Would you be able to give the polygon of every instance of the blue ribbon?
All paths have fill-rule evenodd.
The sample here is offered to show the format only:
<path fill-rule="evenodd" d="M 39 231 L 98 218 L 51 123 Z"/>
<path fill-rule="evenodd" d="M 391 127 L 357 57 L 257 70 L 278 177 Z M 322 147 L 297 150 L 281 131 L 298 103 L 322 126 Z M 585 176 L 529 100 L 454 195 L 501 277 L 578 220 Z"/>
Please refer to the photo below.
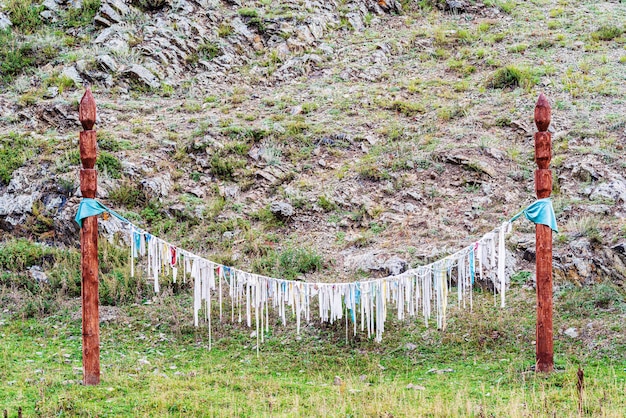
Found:
<path fill-rule="evenodd" d="M 82 228 L 83 219 L 89 217 L 93 216 L 97 216 L 105 212 L 106 212 L 119 219 L 122 221 L 130 224 L 130 221 L 118 214 L 116 212 L 105 206 L 96 200 L 91 198 L 83 198 L 80 203 L 75 218 L 75 220 L 79 225 Z"/>
<path fill-rule="evenodd" d="M 514 216 L 509 222 L 512 222 L 519 218 L 522 214 L 530 221 L 534 223 L 549 226 L 553 231 L 558 233 L 558 230 L 556 222 L 556 218 L 552 204 L 551 198 L 543 198 L 545 199 L 540 199 L 530 205 L 525 209 Z"/>

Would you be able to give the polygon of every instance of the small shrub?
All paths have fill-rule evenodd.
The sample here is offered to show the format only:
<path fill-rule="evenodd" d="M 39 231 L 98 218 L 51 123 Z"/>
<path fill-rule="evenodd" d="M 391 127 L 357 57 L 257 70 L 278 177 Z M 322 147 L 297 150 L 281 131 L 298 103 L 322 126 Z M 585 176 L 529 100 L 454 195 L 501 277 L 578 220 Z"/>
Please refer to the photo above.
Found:
<path fill-rule="evenodd" d="M 512 284 L 515 284 L 520 285 L 524 284 L 529 280 L 532 275 L 533 274 L 529 271 L 521 270 L 512 275 L 510 279 Z"/>
<path fill-rule="evenodd" d="M 13 26 L 23 33 L 28 34 L 33 33 L 42 26 L 42 22 L 40 14 L 45 8 L 42 4 L 39 4 L 33 0 L 7 0 L 5 3 L 5 9 L 9 15 Z"/>
<path fill-rule="evenodd" d="M 318 109 L 319 105 L 317 103 L 313 102 L 307 102 L 302 104 L 302 112 L 303 114 L 307 114 L 312 112 Z"/>
<path fill-rule="evenodd" d="M 404 115 L 409 117 L 414 116 L 420 113 L 424 113 L 426 110 L 423 104 L 419 103 L 397 100 L 392 102 L 389 108 Z"/>
<path fill-rule="evenodd" d="M 499 89 L 520 87 L 528 89 L 534 86 L 538 81 L 538 76 L 526 68 L 522 68 L 512 65 L 510 65 L 499 69 L 494 72 L 488 81 L 488 86 L 495 89 Z"/>
<path fill-rule="evenodd" d="M 162 9 L 170 5 L 170 0 L 132 0 L 132 4 L 146 11 L 157 11 Z"/>
<path fill-rule="evenodd" d="M 113 134 L 107 131 L 99 130 L 97 138 L 98 145 L 100 149 L 112 152 L 119 151 L 121 148 L 121 144 L 116 139 Z"/>
<path fill-rule="evenodd" d="M 295 279 L 304 274 L 321 270 L 323 261 L 321 256 L 311 250 L 302 248 L 288 248 L 280 253 L 272 249 L 268 251 L 265 255 L 254 260 L 252 264 L 252 270 L 256 273 L 291 280 Z"/>
<path fill-rule="evenodd" d="M 218 26 L 218 36 L 221 37 L 227 37 L 231 35 L 234 31 L 233 27 L 230 24 L 223 22 Z"/>
<path fill-rule="evenodd" d="M 219 178 L 223 180 L 232 180 L 235 173 L 237 169 L 245 167 L 246 164 L 244 160 L 240 159 L 230 156 L 223 156 L 219 154 L 214 154 L 211 159 L 210 163 L 211 169 L 212 174 Z"/>
<path fill-rule="evenodd" d="M 14 133 L 11 133 L 7 136 L 0 136 L 0 183 L 8 184 L 12 177 L 13 172 L 24 164 L 29 155 L 33 152 L 33 144 L 24 137 Z"/>
<path fill-rule="evenodd" d="M 389 178 L 389 174 L 385 171 L 381 170 L 374 157 L 368 155 L 359 161 L 357 168 L 357 172 L 362 178 L 373 181 L 380 181 Z"/>
<path fill-rule="evenodd" d="M 325 196 L 323 195 L 322 195 L 318 197 L 318 201 L 317 202 L 320 207 L 326 212 L 330 212 L 336 208 L 336 204 L 331 200 Z"/>
<path fill-rule="evenodd" d="M 507 48 L 507 51 L 511 53 L 521 53 L 527 50 L 528 46 L 525 44 L 515 44 L 517 45 L 513 45 Z"/>
<path fill-rule="evenodd" d="M 62 21 L 63 27 L 78 28 L 86 26 L 92 23 L 94 18 L 101 6 L 101 0 L 84 0 L 80 8 L 69 7 Z"/>
<path fill-rule="evenodd" d="M 56 252 L 54 248 L 39 244 L 26 239 L 21 238 L 19 239 L 11 240 L 0 244 L 0 270 L 6 270 L 16 272 L 23 271 L 28 268 L 35 265 L 50 265 L 54 263 Z"/>
<path fill-rule="evenodd" d="M 623 29 L 616 26 L 610 25 L 602 26 L 595 31 L 591 33 L 592 39 L 597 41 L 600 40 L 605 41 L 609 41 L 621 36 L 624 31 Z"/>
<path fill-rule="evenodd" d="M 258 13 L 256 9 L 248 8 L 243 8 L 238 10 L 238 14 L 243 17 L 257 17 L 258 15 Z"/>
<path fill-rule="evenodd" d="M 117 179 L 121 178 L 121 170 L 122 166 L 120 161 L 113 155 L 105 151 L 101 151 L 98 156 L 96 161 L 96 165 L 98 169 L 108 174 L 112 178 Z"/>
<path fill-rule="evenodd" d="M 147 203 L 148 199 L 144 191 L 133 184 L 129 182 L 124 182 L 118 187 L 109 192 L 109 200 L 115 205 L 129 208 L 142 207 Z"/>
<path fill-rule="evenodd" d="M 198 55 L 203 59 L 207 60 L 211 60 L 222 54 L 221 50 L 218 44 L 214 42 L 202 42 L 198 47 Z"/>
<path fill-rule="evenodd" d="M 14 35 L 9 30 L 4 31 L 0 31 L 0 80 L 5 83 L 9 82 L 16 76 L 20 74 L 26 69 L 34 65 L 35 60 L 32 56 L 32 50 L 29 43 L 19 42 Z"/>

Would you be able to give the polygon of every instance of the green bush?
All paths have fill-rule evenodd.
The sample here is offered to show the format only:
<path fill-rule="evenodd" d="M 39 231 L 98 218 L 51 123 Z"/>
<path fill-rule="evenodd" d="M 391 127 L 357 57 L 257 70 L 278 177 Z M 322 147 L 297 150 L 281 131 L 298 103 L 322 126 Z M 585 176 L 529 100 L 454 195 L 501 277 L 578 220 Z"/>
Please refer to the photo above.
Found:
<path fill-rule="evenodd" d="M 63 27 L 78 28 L 86 26 L 92 23 L 94 18 L 101 6 L 101 0 L 83 0 L 82 6 L 79 8 L 69 7 L 62 21 Z"/>
<path fill-rule="evenodd" d="M 222 54 L 221 50 L 219 46 L 216 42 L 202 42 L 198 47 L 198 55 L 204 59 L 211 60 Z"/>
<path fill-rule="evenodd" d="M 0 80 L 4 83 L 8 83 L 16 76 L 22 73 L 24 69 L 31 67 L 35 61 L 32 55 L 32 50 L 30 44 L 18 42 L 12 32 L 6 30 L 0 32 Z"/>
<path fill-rule="evenodd" d="M 146 11 L 157 11 L 162 9 L 170 5 L 170 0 L 132 0 L 132 4 Z"/>
<path fill-rule="evenodd" d="M 54 263 L 56 254 L 56 250 L 54 248 L 42 245 L 23 238 L 21 238 L 0 243 L 0 270 L 6 270 L 14 272 L 23 271 L 28 268 L 35 265 L 50 265 Z"/>
<path fill-rule="evenodd" d="M 332 211 L 332 210 L 336 209 L 337 205 L 334 202 L 324 195 L 319 195 L 317 204 L 326 212 Z"/>
<path fill-rule="evenodd" d="M 97 156 L 96 165 L 98 169 L 108 174 L 112 178 L 117 179 L 121 178 L 121 170 L 122 166 L 120 161 L 113 155 L 105 151 L 101 151 Z"/>
<path fill-rule="evenodd" d="M 136 185 L 129 182 L 124 182 L 118 187 L 110 191 L 108 200 L 116 206 L 120 206 L 130 208 L 143 207 L 147 203 L 148 199 L 144 191 Z"/>
<path fill-rule="evenodd" d="M 515 66 L 516 65 L 510 65 L 499 69 L 494 72 L 488 81 L 488 86 L 495 89 L 499 89 L 520 87 L 528 89 L 534 86 L 538 81 L 538 75 L 528 69 Z"/>
<path fill-rule="evenodd" d="M 610 25 L 606 25 L 599 28 L 591 34 L 592 39 L 597 40 L 609 41 L 621 36 L 624 31 L 622 28 L 616 26 Z"/>
<path fill-rule="evenodd" d="M 424 113 L 426 110 L 423 104 L 419 103 L 396 100 L 390 104 L 389 108 L 408 117 L 414 116 L 420 113 Z"/>
<path fill-rule="evenodd" d="M 24 164 L 28 157 L 33 152 L 32 147 L 33 144 L 24 137 L 15 133 L 11 133 L 6 136 L 0 136 L 0 183 L 7 184 L 10 182 L 13 172 Z"/>
<path fill-rule="evenodd" d="M 8 13 L 13 26 L 26 35 L 34 32 L 42 26 L 42 20 L 39 14 L 44 10 L 44 6 L 33 0 L 5 0 L 5 9 Z"/>
<path fill-rule="evenodd" d="M 11 82 L 14 77 L 29 71 L 33 68 L 44 65 L 52 59 L 58 56 L 60 47 L 54 42 L 45 41 L 38 45 L 36 45 L 30 40 L 34 37 L 27 38 L 14 32 L 8 30 L 0 31 L 0 82 L 5 83 Z"/>
<path fill-rule="evenodd" d="M 303 274 L 321 270 L 323 263 L 322 257 L 313 251 L 308 249 L 300 248 L 289 248 L 279 253 L 274 250 L 269 251 L 265 256 L 255 259 L 252 264 L 252 268 L 255 273 L 291 280 L 295 279 Z"/>
<path fill-rule="evenodd" d="M 231 156 L 223 156 L 219 154 L 214 154 L 211 159 L 210 163 L 211 169 L 212 174 L 219 178 L 223 180 L 232 180 L 236 170 L 245 167 L 246 163 L 245 160 Z"/>

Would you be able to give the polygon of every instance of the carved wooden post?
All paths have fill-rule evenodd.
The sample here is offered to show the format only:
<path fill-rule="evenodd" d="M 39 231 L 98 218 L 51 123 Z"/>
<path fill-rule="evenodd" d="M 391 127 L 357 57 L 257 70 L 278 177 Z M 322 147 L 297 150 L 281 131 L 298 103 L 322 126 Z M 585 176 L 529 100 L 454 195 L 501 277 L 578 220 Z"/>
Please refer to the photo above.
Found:
<path fill-rule="evenodd" d="M 536 371 L 549 372 L 554 370 L 553 347 L 553 327 L 552 280 L 552 231 L 549 226 L 536 224 L 536 266 L 537 300 L 536 347 Z M 552 174 L 549 168 L 552 152 L 551 133 L 547 131 L 551 121 L 551 108 L 546 96 L 542 93 L 539 97 L 535 108 L 534 117 L 538 132 L 535 133 L 535 161 L 538 167 L 535 173 L 535 187 L 538 199 L 550 197 L 552 188 Z"/>
<path fill-rule="evenodd" d="M 81 242 L 82 308 L 83 358 L 84 385 L 97 385 L 100 381 L 100 363 L 99 314 L 98 271 L 98 222 L 96 216 L 84 218 L 80 235 Z M 80 186 L 83 198 L 95 198 L 97 187 L 97 172 L 95 167 L 97 148 L 96 131 L 92 130 L 96 120 L 96 104 L 90 89 L 87 89 L 80 103 L 79 110 L 79 119 L 84 130 L 80 134 L 80 156 L 83 167 L 80 171 Z"/>

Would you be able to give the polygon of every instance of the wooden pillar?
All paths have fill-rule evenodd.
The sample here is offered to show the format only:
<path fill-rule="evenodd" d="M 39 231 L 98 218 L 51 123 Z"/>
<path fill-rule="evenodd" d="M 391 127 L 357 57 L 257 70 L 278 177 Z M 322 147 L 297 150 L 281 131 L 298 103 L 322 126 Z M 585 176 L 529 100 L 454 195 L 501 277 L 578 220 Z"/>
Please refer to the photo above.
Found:
<path fill-rule="evenodd" d="M 554 370 L 553 345 L 552 257 L 552 231 L 549 226 L 536 224 L 536 267 L 537 301 L 536 346 L 536 370 L 540 372 L 550 372 Z M 534 134 L 535 144 L 535 161 L 538 167 L 535 173 L 535 184 L 536 194 L 539 199 L 550 197 L 552 189 L 552 174 L 549 168 L 552 152 L 551 133 L 547 131 L 551 121 L 551 108 L 546 96 L 542 93 L 539 97 L 535 108 L 534 117 L 538 132 Z"/>
<path fill-rule="evenodd" d="M 81 269 L 82 279 L 81 283 L 82 307 L 83 367 L 85 385 L 98 385 L 100 380 L 99 304 L 98 281 L 98 221 L 96 215 L 84 219 L 80 234 L 81 244 Z M 80 172 L 80 186 L 83 198 L 95 198 L 97 189 L 97 172 L 95 168 L 97 148 L 96 131 L 92 130 L 96 120 L 96 104 L 90 89 L 87 89 L 80 103 L 79 110 L 79 119 L 84 130 L 80 134 L 79 146 L 82 165 Z"/>

